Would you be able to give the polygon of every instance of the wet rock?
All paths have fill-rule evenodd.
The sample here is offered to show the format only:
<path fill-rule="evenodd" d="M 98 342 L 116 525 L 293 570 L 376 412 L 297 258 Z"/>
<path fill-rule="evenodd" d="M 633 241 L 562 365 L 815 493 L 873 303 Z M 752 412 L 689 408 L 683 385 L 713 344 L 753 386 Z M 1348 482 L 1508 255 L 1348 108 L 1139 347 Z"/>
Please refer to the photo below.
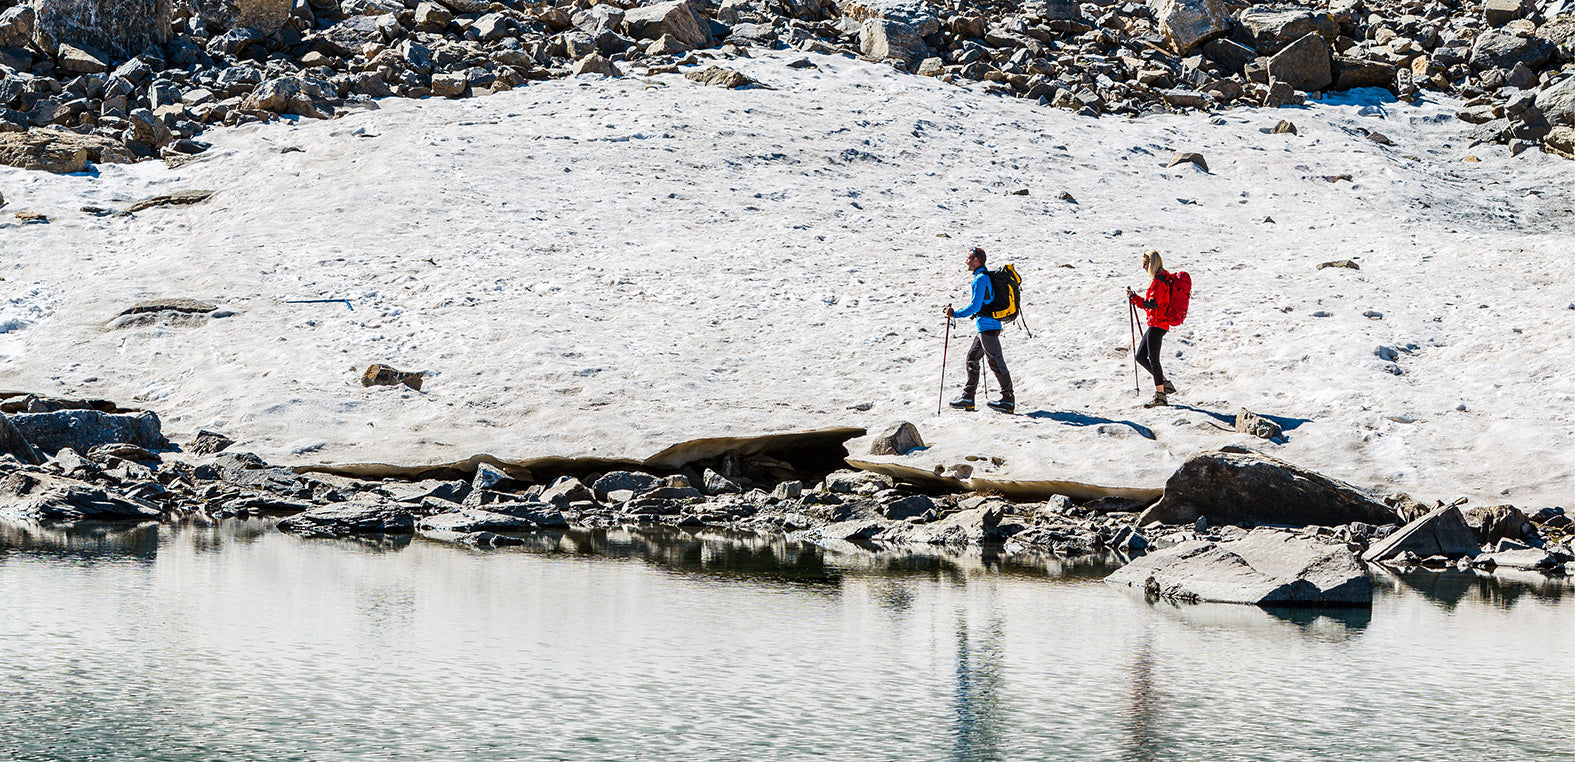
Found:
<path fill-rule="evenodd" d="M 1159 25 L 1159 30 L 1172 50 L 1183 55 L 1205 40 L 1223 35 L 1227 31 L 1229 19 L 1224 2 L 1220 0 L 1148 0 L 1148 6 Z"/>
<path fill-rule="evenodd" d="M 1502 539 L 1519 540 L 1535 536 L 1536 531 L 1531 522 L 1524 512 L 1512 505 L 1499 505 L 1495 506 L 1469 508 L 1462 513 L 1467 524 L 1472 528 L 1476 542 L 1480 545 L 1487 545 Z"/>
<path fill-rule="evenodd" d="M 408 504 L 357 500 L 318 506 L 311 510 L 281 520 L 277 526 L 281 531 L 319 537 L 339 537 L 358 534 L 411 534 L 414 530 L 414 516 Z"/>
<path fill-rule="evenodd" d="M 1279 425 L 1273 421 L 1240 407 L 1235 417 L 1234 427 L 1237 432 L 1246 433 L 1259 438 L 1270 440 L 1274 440 L 1282 437 L 1282 431 Z"/>
<path fill-rule="evenodd" d="M 1374 544 L 1362 556 L 1363 561 L 1376 562 L 1398 560 L 1404 552 L 1423 558 L 1437 555 L 1449 558 L 1478 555 L 1480 551 L 1474 533 L 1457 507 L 1452 505 L 1439 508 L 1405 525 L 1380 542 Z"/>
<path fill-rule="evenodd" d="M 221 452 L 234 444 L 234 440 L 222 434 L 206 430 L 199 430 L 198 434 L 188 447 L 188 451 L 200 456 L 211 455 Z"/>
<path fill-rule="evenodd" d="M 129 443 L 151 450 L 167 450 L 171 445 L 162 434 L 160 419 L 151 411 L 129 414 L 111 414 L 93 410 L 66 410 L 56 412 L 19 414 L 11 417 L 11 422 L 26 440 L 46 454 L 52 454 L 65 447 L 84 453 L 98 446 L 113 443 Z"/>
<path fill-rule="evenodd" d="M 404 385 L 419 392 L 422 388 L 423 372 L 410 372 L 400 371 L 390 366 L 379 364 L 372 364 L 362 373 L 361 380 L 363 387 Z"/>
<path fill-rule="evenodd" d="M 872 441 L 869 453 L 879 455 L 904 455 L 916 449 L 924 448 L 925 445 L 916 426 L 910 422 L 905 421 L 894 424 L 883 433 Z"/>
<path fill-rule="evenodd" d="M 157 520 L 162 515 L 155 505 L 147 502 L 114 495 L 95 485 L 66 477 L 34 472 L 16 471 L 0 479 L 0 518 L 39 523 L 91 520 L 100 521 Z"/>
<path fill-rule="evenodd" d="M 1283 531 L 1260 528 L 1233 542 L 1190 540 L 1136 559 L 1107 577 L 1106 583 L 1140 589 L 1151 595 L 1178 601 L 1234 603 L 1256 605 L 1364 606 L 1372 604 L 1372 585 L 1354 555 L 1342 545 L 1328 545 Z"/>
<path fill-rule="evenodd" d="M 1357 521 L 1378 525 L 1396 522 L 1394 512 L 1350 485 L 1244 448 L 1229 447 L 1192 456 L 1167 482 L 1161 499 L 1137 518 L 1138 525 L 1145 526 L 1156 521 L 1166 524 L 1188 524 L 1203 516 L 1212 524 L 1312 526 L 1337 526 Z"/>

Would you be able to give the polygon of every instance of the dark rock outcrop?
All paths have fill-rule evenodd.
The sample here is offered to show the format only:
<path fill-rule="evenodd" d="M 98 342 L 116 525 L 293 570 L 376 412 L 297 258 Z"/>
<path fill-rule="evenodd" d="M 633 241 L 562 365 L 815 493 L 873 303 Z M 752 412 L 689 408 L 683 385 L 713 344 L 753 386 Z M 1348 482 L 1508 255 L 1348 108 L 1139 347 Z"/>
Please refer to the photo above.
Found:
<path fill-rule="evenodd" d="M 1362 556 L 1362 560 L 1372 562 L 1392 560 L 1408 552 L 1419 558 L 1442 556 L 1453 558 L 1477 555 L 1480 551 L 1473 531 L 1457 507 L 1452 505 L 1439 508 L 1405 525 L 1383 540 L 1372 545 Z"/>
<path fill-rule="evenodd" d="M 1334 526 L 1355 522 L 1383 525 L 1397 522 L 1394 512 L 1351 485 L 1244 448 L 1228 447 L 1221 450 L 1194 455 L 1167 481 L 1162 499 L 1138 518 L 1139 526 L 1158 521 L 1167 524 L 1188 524 L 1202 516 L 1214 524 L 1311 526 Z"/>
<path fill-rule="evenodd" d="M 49 413 L 25 413 L 12 416 L 11 421 L 24 438 L 46 454 L 53 454 L 59 450 L 68 447 L 79 452 L 87 452 L 98 446 L 116 443 L 132 444 L 153 451 L 170 449 L 170 442 L 162 435 L 160 419 L 153 411 L 147 411 L 131 414 L 113 414 L 92 410 L 63 410 Z"/>

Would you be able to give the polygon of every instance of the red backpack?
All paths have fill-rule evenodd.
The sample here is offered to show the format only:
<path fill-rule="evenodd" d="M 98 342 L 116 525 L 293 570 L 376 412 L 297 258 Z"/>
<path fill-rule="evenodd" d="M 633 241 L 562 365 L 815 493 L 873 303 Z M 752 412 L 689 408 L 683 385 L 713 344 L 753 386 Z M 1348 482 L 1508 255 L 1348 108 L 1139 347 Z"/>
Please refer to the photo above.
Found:
<path fill-rule="evenodd" d="M 1192 285 L 1190 275 L 1184 271 L 1171 273 L 1164 281 L 1170 290 L 1168 306 L 1167 322 L 1173 326 L 1182 324 L 1187 316 Z"/>

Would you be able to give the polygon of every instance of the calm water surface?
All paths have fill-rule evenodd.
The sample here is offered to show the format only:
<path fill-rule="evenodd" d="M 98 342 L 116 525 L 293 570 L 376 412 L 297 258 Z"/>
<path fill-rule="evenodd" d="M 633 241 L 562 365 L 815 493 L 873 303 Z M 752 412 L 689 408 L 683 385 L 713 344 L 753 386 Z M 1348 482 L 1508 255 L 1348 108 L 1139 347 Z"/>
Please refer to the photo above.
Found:
<path fill-rule="evenodd" d="M 0 529 L 0 760 L 1302 760 L 1575 760 L 1575 587 L 1536 576 L 1488 578 L 1468 573 L 1385 576 L 1371 612 L 1275 612 L 1246 607 L 1154 605 L 1098 581 L 1111 567 L 1103 562 L 849 552 L 707 532 L 553 534 L 524 549 L 473 551 L 420 540 L 312 541 L 277 534 L 264 522 L 234 522 L 211 528 L 158 526 L 72 531 Z"/>

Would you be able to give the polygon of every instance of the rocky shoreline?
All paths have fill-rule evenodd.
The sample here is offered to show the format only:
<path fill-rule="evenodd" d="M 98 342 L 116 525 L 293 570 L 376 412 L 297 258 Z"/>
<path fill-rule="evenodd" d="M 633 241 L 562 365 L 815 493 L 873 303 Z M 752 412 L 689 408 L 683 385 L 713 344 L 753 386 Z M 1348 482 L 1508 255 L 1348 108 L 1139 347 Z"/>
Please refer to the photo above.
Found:
<path fill-rule="evenodd" d="M 1575 4 L 1564 0 L 1420 0 L 1263 5 L 1215 0 L 971 2 L 967 0 L 669 0 L 660 3 L 508 0 L 89 0 L 0 0 L 0 163 L 55 172 L 78 172 L 91 163 L 128 162 L 158 157 L 177 165 L 210 147 L 196 138 L 209 128 L 295 117 L 330 118 L 373 107 L 381 97 L 475 97 L 508 90 L 533 81 L 586 75 L 646 77 L 681 73 L 698 83 L 732 88 L 754 85 L 747 76 L 716 63 L 770 49 L 858 57 L 955 84 L 1096 116 L 1215 110 L 1235 106 L 1291 106 L 1326 92 L 1377 86 L 1404 100 L 1429 90 L 1465 100 L 1458 117 L 1476 125 L 1471 142 L 1507 144 L 1513 154 L 1534 147 L 1575 159 Z M 799 57 L 786 65 L 813 69 L 813 60 Z"/>
<path fill-rule="evenodd" d="M 1242 447 L 1194 455 L 1167 483 L 1163 497 L 1153 502 L 1111 496 L 1079 502 L 1060 494 L 1040 501 L 1013 501 L 989 492 L 936 493 L 874 472 L 816 467 L 790 454 L 716 452 L 663 469 L 587 471 L 565 459 L 562 473 L 521 474 L 481 461 L 466 478 L 361 479 L 269 464 L 249 453 L 229 451 L 230 439 L 205 431 L 183 447 L 166 440 L 154 412 L 125 410 L 109 402 L 52 399 L 14 393 L 0 405 L 0 521 L 49 526 L 85 522 L 212 522 L 228 518 L 279 517 L 278 529 L 305 537 L 405 534 L 477 548 L 523 545 L 534 532 L 646 526 L 739 531 L 811 542 L 864 547 L 982 547 L 1069 557 L 1113 551 L 1125 559 L 1143 558 L 1142 575 L 1120 581 L 1172 599 L 1360 606 L 1362 597 L 1350 580 L 1365 574 L 1356 558 L 1405 568 L 1520 568 L 1549 574 L 1575 574 L 1575 524 L 1556 506 L 1528 512 L 1510 505 L 1462 509 L 1463 501 L 1426 506 L 1402 494 L 1376 501 L 1360 490 Z M 1310 578 L 1326 579 L 1336 567 L 1344 576 L 1312 589 Z M 1235 579 L 1230 592 L 1220 592 L 1219 579 Z"/>

